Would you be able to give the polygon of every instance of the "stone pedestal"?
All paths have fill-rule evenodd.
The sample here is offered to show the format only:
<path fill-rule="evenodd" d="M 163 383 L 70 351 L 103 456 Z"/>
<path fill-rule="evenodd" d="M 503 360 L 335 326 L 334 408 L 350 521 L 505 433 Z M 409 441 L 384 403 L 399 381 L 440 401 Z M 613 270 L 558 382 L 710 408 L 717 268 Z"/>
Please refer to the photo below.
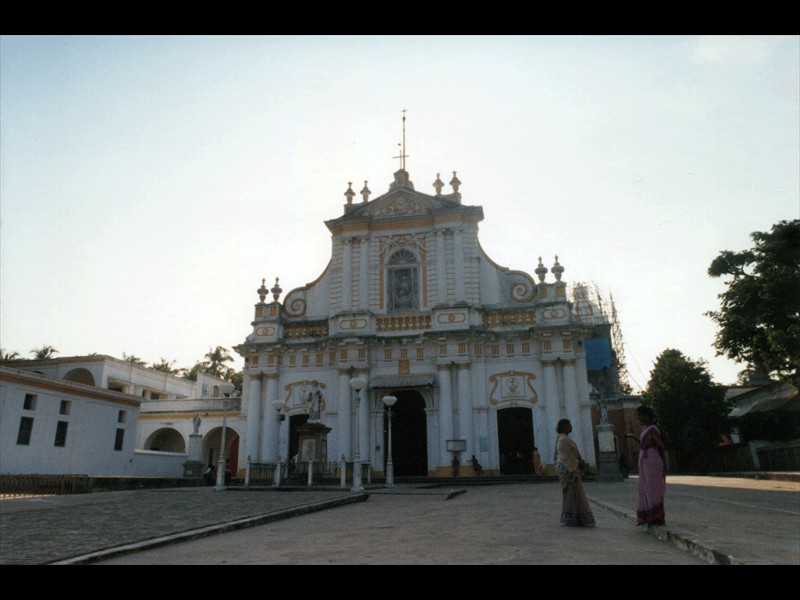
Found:
<path fill-rule="evenodd" d="M 301 426 L 298 430 L 298 463 L 305 463 L 312 461 L 323 465 L 327 463 L 327 435 L 332 429 L 321 423 L 307 423 Z"/>
<path fill-rule="evenodd" d="M 193 461 L 202 462 L 202 435 L 198 433 L 194 433 L 189 435 L 188 456 L 188 460 Z"/>
<path fill-rule="evenodd" d="M 598 444 L 599 448 L 597 480 L 612 481 L 622 481 L 623 478 L 619 468 L 619 460 L 614 443 L 614 436 L 613 425 L 606 423 L 601 423 L 597 426 L 598 436 Z"/>

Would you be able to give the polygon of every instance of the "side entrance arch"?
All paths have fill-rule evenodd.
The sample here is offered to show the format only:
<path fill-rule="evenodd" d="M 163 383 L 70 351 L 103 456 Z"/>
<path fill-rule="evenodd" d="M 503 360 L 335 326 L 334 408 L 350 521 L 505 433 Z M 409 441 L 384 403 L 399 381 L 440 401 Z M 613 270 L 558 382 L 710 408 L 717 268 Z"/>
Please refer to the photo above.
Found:
<path fill-rule="evenodd" d="M 419 393 L 413 390 L 398 390 L 385 394 L 395 396 L 398 400 L 392 408 L 392 457 L 395 476 L 427 476 L 428 472 L 427 457 L 427 420 L 425 410 L 425 401 Z M 384 454 L 384 473 L 388 456 L 388 413 L 384 411 L 384 427 L 383 436 L 384 446 L 387 450 Z"/>
<path fill-rule="evenodd" d="M 499 442 L 500 471 L 502 475 L 533 474 L 533 466 L 532 453 L 534 444 L 532 411 L 528 408 L 513 407 L 498 410 L 497 415 L 498 438 Z"/>

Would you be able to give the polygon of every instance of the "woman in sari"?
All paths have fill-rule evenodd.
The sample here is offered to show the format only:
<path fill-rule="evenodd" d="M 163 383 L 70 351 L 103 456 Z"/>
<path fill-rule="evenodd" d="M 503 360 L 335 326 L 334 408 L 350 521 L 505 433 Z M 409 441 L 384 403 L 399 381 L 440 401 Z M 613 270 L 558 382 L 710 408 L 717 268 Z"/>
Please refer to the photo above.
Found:
<path fill-rule="evenodd" d="M 637 525 L 665 525 L 664 499 L 666 487 L 666 473 L 665 448 L 661 432 L 655 422 L 655 414 L 651 408 L 643 405 L 637 409 L 638 418 L 643 427 L 640 433 L 640 447 L 638 465 L 638 474 L 639 480 L 637 514 Z"/>
<path fill-rule="evenodd" d="M 576 444 L 568 435 L 573 430 L 569 419 L 561 419 L 557 425 L 558 438 L 556 444 L 556 454 L 555 458 L 556 468 L 562 488 L 562 510 L 560 520 L 562 524 L 569 526 L 577 526 L 594 527 L 596 523 L 592 512 L 582 483 L 581 456 Z"/>

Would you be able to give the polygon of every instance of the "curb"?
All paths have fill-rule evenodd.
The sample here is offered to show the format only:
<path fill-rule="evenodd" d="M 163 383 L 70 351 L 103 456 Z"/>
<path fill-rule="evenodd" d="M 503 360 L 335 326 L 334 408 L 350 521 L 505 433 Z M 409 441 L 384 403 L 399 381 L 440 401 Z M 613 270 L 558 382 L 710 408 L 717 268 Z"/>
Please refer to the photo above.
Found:
<path fill-rule="evenodd" d="M 742 564 L 732 556 L 714 549 L 697 540 L 691 532 L 672 529 L 665 525 L 645 525 L 642 530 L 657 537 L 659 540 L 669 542 L 684 550 L 688 551 L 712 564 L 725 565 L 735 565 Z M 599 501 L 589 497 L 591 502 L 610 512 L 637 524 L 636 513 L 612 504 Z"/>
<path fill-rule="evenodd" d="M 203 527 L 165 536 L 96 551 L 68 558 L 46 563 L 50 565 L 65 565 L 88 564 L 95 561 L 114 557 L 180 542 L 206 537 L 212 535 L 260 525 L 300 515 L 365 501 L 370 497 L 366 492 L 340 498 L 302 505 L 261 515 Z"/>

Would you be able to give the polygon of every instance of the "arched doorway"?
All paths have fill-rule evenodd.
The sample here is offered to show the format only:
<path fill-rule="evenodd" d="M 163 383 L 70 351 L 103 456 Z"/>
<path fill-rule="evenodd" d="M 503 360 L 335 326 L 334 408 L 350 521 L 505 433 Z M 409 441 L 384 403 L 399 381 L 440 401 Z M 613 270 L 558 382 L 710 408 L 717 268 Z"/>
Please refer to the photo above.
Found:
<path fill-rule="evenodd" d="M 427 457 L 427 428 L 425 408 L 425 401 L 418 392 L 411 390 L 401 390 L 390 393 L 398 399 L 392 409 L 392 453 L 394 476 L 427 476 L 428 472 Z M 387 450 L 384 454 L 384 472 L 388 453 L 388 413 L 384 411 L 384 446 Z"/>
<path fill-rule="evenodd" d="M 93 386 L 95 385 L 95 380 L 91 372 L 84 368 L 75 368 L 68 372 L 63 378 L 66 380 Z"/>
<path fill-rule="evenodd" d="M 498 410 L 497 418 L 500 464 L 501 475 L 526 474 L 533 474 L 532 450 L 534 446 L 532 412 L 529 408 L 514 407 Z"/>
<path fill-rule="evenodd" d="M 144 449 L 148 450 L 181 453 L 186 452 L 186 444 L 184 438 L 177 430 L 170 428 L 164 428 L 158 430 L 150 435 L 144 445 Z"/>
<path fill-rule="evenodd" d="M 238 470 L 238 462 L 239 436 L 237 432 L 229 427 L 226 427 L 225 440 L 226 451 L 225 455 L 227 466 L 227 470 L 230 470 L 232 475 L 236 477 Z M 222 427 L 217 427 L 208 433 L 204 441 L 208 464 L 216 467 L 219 459 L 219 452 L 222 440 Z"/>
<path fill-rule="evenodd" d="M 297 414 L 289 417 L 289 453 L 288 457 L 292 458 L 299 454 L 299 434 L 298 430 L 308 421 L 309 415 L 307 414 Z"/>

